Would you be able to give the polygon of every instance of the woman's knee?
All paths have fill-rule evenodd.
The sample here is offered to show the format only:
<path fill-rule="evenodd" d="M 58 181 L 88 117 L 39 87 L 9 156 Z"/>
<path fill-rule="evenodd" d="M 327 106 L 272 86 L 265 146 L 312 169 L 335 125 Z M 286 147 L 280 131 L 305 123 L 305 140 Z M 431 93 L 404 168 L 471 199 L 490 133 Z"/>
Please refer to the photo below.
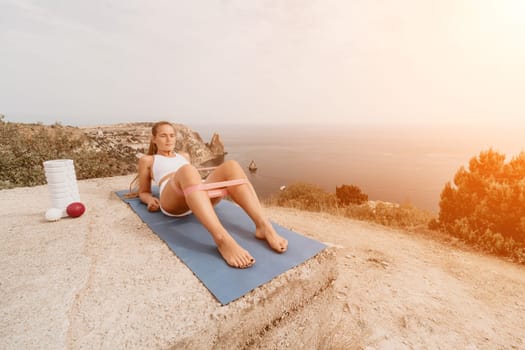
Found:
<path fill-rule="evenodd" d="M 223 167 L 229 171 L 238 172 L 243 172 L 242 168 L 239 163 L 235 160 L 228 160 L 223 163 Z"/>
<path fill-rule="evenodd" d="M 190 164 L 187 164 L 183 166 L 175 173 L 175 176 L 179 181 L 184 182 L 194 182 L 199 183 L 201 179 L 201 177 L 198 171 L 194 166 Z"/>

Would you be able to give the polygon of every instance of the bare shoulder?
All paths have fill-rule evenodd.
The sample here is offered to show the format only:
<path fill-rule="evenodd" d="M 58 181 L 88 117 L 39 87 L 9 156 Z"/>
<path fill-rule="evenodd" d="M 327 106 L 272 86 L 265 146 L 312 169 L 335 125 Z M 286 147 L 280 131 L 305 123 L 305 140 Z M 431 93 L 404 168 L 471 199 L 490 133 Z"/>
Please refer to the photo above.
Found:
<path fill-rule="evenodd" d="M 146 167 L 150 168 L 153 163 L 154 157 L 151 155 L 143 155 L 139 160 L 138 162 L 140 167 Z"/>

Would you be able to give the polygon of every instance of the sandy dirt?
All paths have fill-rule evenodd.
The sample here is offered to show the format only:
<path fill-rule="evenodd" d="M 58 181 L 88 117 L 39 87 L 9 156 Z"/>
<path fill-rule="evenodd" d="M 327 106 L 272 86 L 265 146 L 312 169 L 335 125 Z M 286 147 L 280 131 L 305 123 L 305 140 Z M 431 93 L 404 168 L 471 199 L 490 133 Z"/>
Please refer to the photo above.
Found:
<path fill-rule="evenodd" d="M 196 282 L 191 274 L 151 232 L 132 215 L 131 210 L 111 195 L 111 190 L 129 182 L 126 177 L 112 180 L 94 180 L 81 183 L 82 196 L 87 199 L 89 211 L 79 220 L 64 220 L 57 224 L 44 223 L 43 216 L 46 205 L 39 202 L 30 205 L 35 193 L 45 194 L 45 187 L 16 189 L 0 192 L 1 227 L 0 264 L 3 275 L 0 281 L 0 348 L 41 348 L 38 344 L 54 344 L 56 348 L 89 348 L 87 341 L 100 338 L 130 345 L 162 333 L 169 342 L 170 329 L 165 330 L 167 320 L 174 322 L 185 317 L 172 313 L 176 303 L 170 295 L 184 277 L 188 284 L 178 288 L 192 288 L 208 299 L 191 300 L 204 319 L 214 302 Z M 284 208 L 270 207 L 264 210 L 275 222 L 335 247 L 339 272 L 335 285 L 335 299 L 325 311 L 330 314 L 331 324 L 318 331 L 324 349 L 525 349 L 525 267 L 496 258 L 475 253 L 418 235 L 345 218 Z M 106 325 L 114 332 L 104 338 L 95 332 L 95 325 Z M 124 285 L 117 284 L 123 274 L 134 276 Z M 132 261 L 128 258 L 134 255 L 122 247 L 140 247 Z M 284 343 L 295 349 L 296 339 L 286 339 Z M 120 307 L 127 318 L 115 318 Z M 44 258 L 57 251 L 63 253 L 52 259 Z M 50 318 L 41 315 L 64 315 L 68 317 Z M 129 324 L 137 329 L 136 333 L 129 333 Z M 87 314 L 95 307 L 99 314 Z M 140 304 L 145 308 L 134 311 Z M 19 204 L 27 205 L 20 211 Z M 159 288 L 151 289 L 152 282 Z"/>
<path fill-rule="evenodd" d="M 345 349 L 525 349 L 525 268 L 494 257 L 478 254 L 418 235 L 359 221 L 317 213 L 308 213 L 286 208 L 268 208 L 268 213 L 276 222 L 312 237 L 329 243 L 337 248 L 339 275 L 336 285 L 336 301 L 333 307 L 335 328 L 331 328 L 328 335 L 333 341 L 329 347 Z"/>

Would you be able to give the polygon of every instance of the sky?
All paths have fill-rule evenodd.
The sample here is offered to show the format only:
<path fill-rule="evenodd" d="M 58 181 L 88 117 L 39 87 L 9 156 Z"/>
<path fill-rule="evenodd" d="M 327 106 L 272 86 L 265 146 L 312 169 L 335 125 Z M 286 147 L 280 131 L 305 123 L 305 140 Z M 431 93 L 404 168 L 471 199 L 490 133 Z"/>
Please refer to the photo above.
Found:
<path fill-rule="evenodd" d="M 0 111 L 7 121 L 54 123 L 73 125 L 111 124 L 121 122 L 169 120 L 187 124 L 223 123 L 235 124 L 322 123 L 473 123 L 525 125 L 525 19 L 525 1 L 521 0 L 250 0 L 164 0 L 150 1 L 126 0 L 58 1 L 0 0 Z"/>

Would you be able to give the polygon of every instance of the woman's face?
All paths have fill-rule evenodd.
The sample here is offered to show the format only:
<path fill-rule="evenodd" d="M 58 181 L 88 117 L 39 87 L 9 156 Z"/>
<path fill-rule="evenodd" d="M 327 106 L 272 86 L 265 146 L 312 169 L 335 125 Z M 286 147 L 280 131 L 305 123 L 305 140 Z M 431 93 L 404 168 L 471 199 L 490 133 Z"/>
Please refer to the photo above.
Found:
<path fill-rule="evenodd" d="M 167 124 L 158 126 L 157 133 L 153 138 L 153 142 L 157 145 L 157 152 L 170 152 L 174 149 L 175 143 L 175 131 L 173 127 Z"/>

